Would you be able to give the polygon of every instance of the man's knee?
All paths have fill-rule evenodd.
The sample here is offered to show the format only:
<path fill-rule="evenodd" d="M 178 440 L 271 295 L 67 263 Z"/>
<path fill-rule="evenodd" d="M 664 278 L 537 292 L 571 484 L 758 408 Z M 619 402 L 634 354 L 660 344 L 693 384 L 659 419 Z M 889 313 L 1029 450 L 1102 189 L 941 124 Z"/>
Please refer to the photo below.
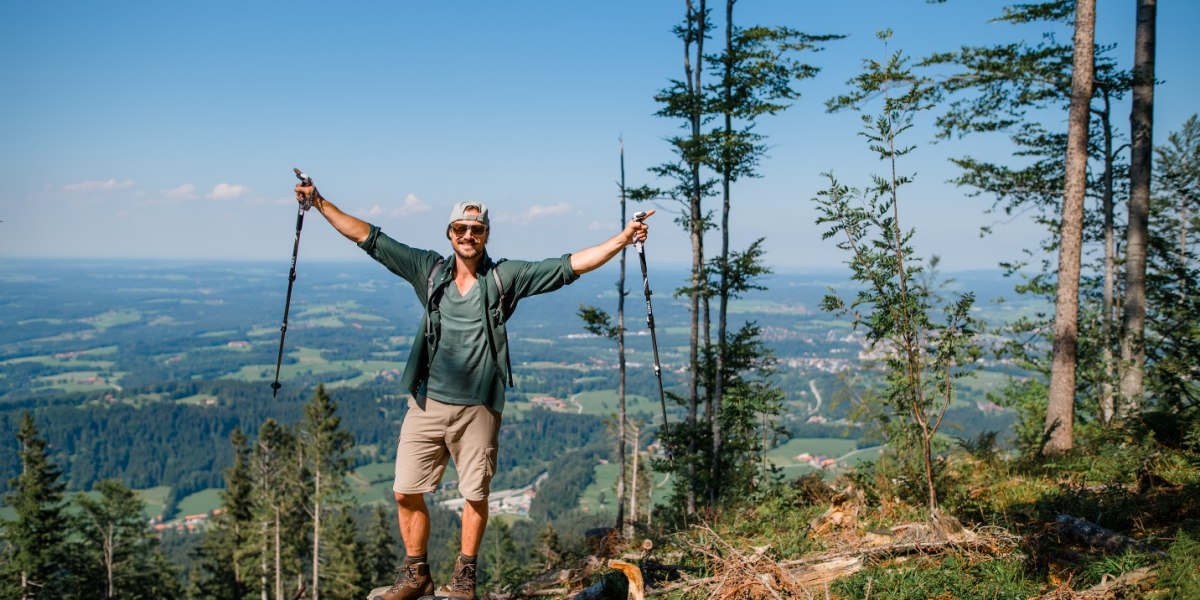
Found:
<path fill-rule="evenodd" d="M 408 493 L 394 492 L 394 497 L 398 506 L 408 509 L 418 509 L 424 506 L 424 494 L 418 493 Z"/>

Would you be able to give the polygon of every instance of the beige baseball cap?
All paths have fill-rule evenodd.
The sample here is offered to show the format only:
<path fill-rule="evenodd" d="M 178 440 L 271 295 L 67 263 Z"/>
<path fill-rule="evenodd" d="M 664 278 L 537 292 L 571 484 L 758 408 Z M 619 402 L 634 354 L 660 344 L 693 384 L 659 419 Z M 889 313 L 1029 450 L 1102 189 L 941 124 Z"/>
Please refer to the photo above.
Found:
<path fill-rule="evenodd" d="M 484 203 L 468 201 L 457 203 L 453 208 L 450 214 L 449 223 L 451 224 L 457 221 L 464 220 L 470 220 L 479 222 L 485 225 L 489 225 L 488 209 Z M 476 214 L 468 214 L 467 210 L 474 210 L 479 212 Z"/>

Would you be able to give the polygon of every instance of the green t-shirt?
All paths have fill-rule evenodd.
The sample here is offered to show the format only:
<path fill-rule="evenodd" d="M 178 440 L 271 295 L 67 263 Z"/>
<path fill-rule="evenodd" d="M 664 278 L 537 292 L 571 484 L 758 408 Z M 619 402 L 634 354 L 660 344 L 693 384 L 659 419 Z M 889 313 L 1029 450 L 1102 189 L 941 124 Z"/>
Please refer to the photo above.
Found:
<path fill-rule="evenodd" d="M 463 405 L 483 404 L 484 400 L 478 394 L 483 362 L 489 359 L 483 312 L 480 307 L 480 287 L 477 280 L 464 295 L 460 293 L 457 285 L 452 280 L 444 289 L 438 308 L 441 313 L 440 331 L 441 339 L 430 365 L 427 387 L 427 397 L 445 403 Z"/>
<path fill-rule="evenodd" d="M 505 403 L 505 384 L 511 385 L 511 371 L 505 315 L 501 319 L 500 294 L 493 280 L 494 273 L 502 280 L 509 310 L 521 299 L 555 290 L 578 279 L 571 266 L 571 254 L 539 261 L 510 260 L 493 263 L 486 255 L 477 268 L 476 287 L 487 304 L 476 299 L 474 305 L 484 326 L 481 331 L 488 343 L 473 347 L 484 347 L 484 359 L 469 362 L 470 366 L 479 368 L 475 383 L 479 388 L 472 395 L 497 412 L 501 412 Z M 428 394 L 429 368 L 437 355 L 445 351 L 447 346 L 442 329 L 442 312 L 440 306 L 431 306 L 427 297 L 434 266 L 444 258 L 435 251 L 416 249 L 396 241 L 380 231 L 379 227 L 372 224 L 368 237 L 358 245 L 382 265 L 411 284 L 418 299 L 429 313 L 417 323 L 417 329 L 401 380 L 404 389 L 415 395 Z M 439 268 L 433 283 L 436 300 L 450 294 L 443 293 L 452 287 L 453 268 Z M 453 264 L 454 255 L 444 257 L 446 264 Z"/>

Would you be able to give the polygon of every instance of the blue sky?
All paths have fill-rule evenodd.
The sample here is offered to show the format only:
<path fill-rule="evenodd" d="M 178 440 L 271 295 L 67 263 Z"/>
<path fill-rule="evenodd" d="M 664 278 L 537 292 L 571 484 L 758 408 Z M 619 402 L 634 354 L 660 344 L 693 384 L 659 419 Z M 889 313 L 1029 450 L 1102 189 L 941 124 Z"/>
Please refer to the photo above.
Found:
<path fill-rule="evenodd" d="M 452 203 L 471 199 L 489 204 L 495 222 L 490 248 L 495 257 L 539 258 L 568 252 L 603 240 L 618 229 L 618 138 L 624 138 L 628 184 L 655 183 L 647 168 L 671 159 L 667 139 L 678 124 L 655 116 L 654 93 L 682 74 L 682 46 L 671 32 L 683 15 L 684 0 L 462 2 L 11 2 L 0 3 L 6 34 L 0 42 L 0 239 L 0 257 L 67 257 L 278 260 L 286 271 L 294 237 L 293 165 L 310 172 L 326 196 L 408 244 L 444 249 L 443 226 Z M 823 100 L 842 92 L 865 58 L 883 56 L 875 31 L 893 28 L 892 48 L 916 57 L 938 50 L 1038 37 L 1038 30 L 988 22 L 1007 2 L 960 0 L 932 6 L 923 0 L 860 1 L 740 0 L 736 16 L 740 24 L 787 25 L 805 32 L 849 35 L 806 59 L 823 71 L 800 86 L 803 96 L 788 111 L 761 123 L 771 149 L 760 170 L 762 177 L 735 187 L 734 246 L 767 237 L 767 261 L 779 271 L 837 266 L 844 260 L 830 242 L 822 242 L 811 198 L 825 185 L 820 173 L 832 170 L 845 184 L 862 185 L 881 168 L 861 141 L 856 114 L 826 114 Z M 908 140 L 921 146 L 901 169 L 917 173 L 917 183 L 902 200 L 902 221 L 917 228 L 918 251 L 942 256 L 945 269 L 986 268 L 1019 256 L 1042 232 L 1019 220 L 980 240 L 977 229 L 995 219 L 982 213 L 989 203 L 943 182 L 955 173 L 945 159 L 966 153 L 1004 156 L 1001 138 L 980 138 L 932 145 L 923 127 Z M 1159 8 L 1155 143 L 1197 110 L 1200 81 L 1193 66 L 1200 2 L 1164 2 Z M 1132 54 L 1134 0 L 1098 0 L 1098 43 L 1118 43 L 1114 55 L 1126 66 Z M 300 261 L 358 259 L 360 252 L 311 213 L 306 220 Z M 668 216 L 678 207 L 662 204 L 646 255 L 663 266 L 687 263 L 687 239 Z M 714 22 L 722 26 L 721 3 L 714 3 Z M 1125 104 L 1116 121 L 1128 123 Z"/>

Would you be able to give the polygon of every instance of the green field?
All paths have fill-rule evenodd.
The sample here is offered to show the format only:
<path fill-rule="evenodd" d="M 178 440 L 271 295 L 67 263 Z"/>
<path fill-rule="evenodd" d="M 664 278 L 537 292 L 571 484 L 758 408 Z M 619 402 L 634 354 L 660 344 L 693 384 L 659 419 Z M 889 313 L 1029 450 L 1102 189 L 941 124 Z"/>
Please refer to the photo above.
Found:
<path fill-rule="evenodd" d="M 567 402 L 569 411 L 578 411 L 582 406 L 582 414 L 602 416 L 615 415 L 618 411 L 619 397 L 617 392 L 613 390 L 597 390 L 593 391 L 582 392 L 574 396 L 575 403 Z M 659 415 L 661 411 L 659 402 L 644 396 L 627 394 L 626 399 L 626 410 L 627 414 L 647 413 L 653 415 Z"/>
<path fill-rule="evenodd" d="M 616 486 L 619 469 L 619 464 L 610 462 L 597 464 L 594 469 L 594 480 L 581 494 L 579 505 L 582 511 L 591 514 L 611 514 L 615 516 Z M 665 481 L 665 476 L 651 470 L 643 459 L 640 469 L 650 474 L 649 478 L 653 483 L 653 500 L 656 505 L 662 505 L 666 503 L 670 490 L 670 483 Z M 627 493 L 631 492 L 630 482 L 627 482 Z M 601 493 L 604 493 L 605 502 L 600 502 Z M 645 507 L 639 507 L 639 514 L 643 511 Z M 643 491 L 639 489 L 639 496 L 643 496 Z"/>
<path fill-rule="evenodd" d="M 209 394 L 197 394 L 177 399 L 176 402 L 183 404 L 205 405 L 210 404 L 214 404 L 218 402 L 218 398 L 216 396 Z"/>
<path fill-rule="evenodd" d="M 143 514 L 148 518 L 160 515 L 165 507 L 166 499 L 170 491 L 170 487 L 166 486 L 158 486 L 158 487 L 143 489 L 134 491 L 144 504 Z"/>
<path fill-rule="evenodd" d="M 797 461 L 796 456 L 805 453 L 837 459 L 856 450 L 856 441 L 837 438 L 795 438 L 769 451 L 767 457 L 771 463 L 782 469 L 785 475 L 790 478 L 798 477 L 816 470 L 813 466 Z"/>
<path fill-rule="evenodd" d="M 132 309 L 119 309 L 110 311 L 85 320 L 96 329 L 102 332 L 114 326 L 129 324 L 138 322 L 142 320 L 142 315 L 140 311 Z"/>
<path fill-rule="evenodd" d="M 214 488 L 209 488 L 189 495 L 179 501 L 177 505 L 177 512 L 180 517 L 189 515 L 200 514 L 208 514 L 221 506 L 221 502 L 218 489 Z"/>
<path fill-rule="evenodd" d="M 114 354 L 116 346 L 107 346 L 81 352 L 58 355 L 39 355 L 16 358 L 0 362 L 1 365 L 31 362 L 61 368 L 64 372 L 38 377 L 30 381 L 34 389 L 56 389 L 66 392 L 89 392 L 110 389 L 118 389 L 116 383 L 126 373 L 109 371 L 115 363 L 109 360 L 104 360 L 98 357 Z"/>
<path fill-rule="evenodd" d="M 582 511 L 589 514 L 615 514 L 616 508 L 614 503 L 616 499 L 615 486 L 619 471 L 619 465 L 615 463 L 607 463 L 605 464 L 597 464 L 594 469 L 594 481 L 585 489 L 580 498 L 579 505 Z"/>
<path fill-rule="evenodd" d="M 355 505 L 385 504 L 390 506 L 393 502 L 394 462 L 388 461 L 372 463 L 359 467 L 352 472 L 347 479 Z M 447 465 L 442 481 L 447 482 L 457 480 L 457 473 L 452 462 Z"/>
<path fill-rule="evenodd" d="M 326 383 L 328 387 L 355 386 L 374 379 L 376 372 L 392 369 L 403 371 L 405 362 L 383 361 L 370 361 L 358 359 L 330 361 L 324 358 L 319 350 L 308 348 L 299 348 L 288 353 L 296 359 L 297 363 L 281 365 L 279 377 L 283 382 L 300 374 L 340 373 L 349 370 L 361 371 L 359 375 Z M 228 377 L 232 379 L 244 381 L 270 381 L 274 376 L 274 367 L 270 365 L 245 365 Z"/>
<path fill-rule="evenodd" d="M 125 374 L 121 372 L 93 371 L 74 371 L 48 376 L 39 377 L 33 380 L 36 388 L 51 388 L 61 390 L 65 392 L 84 392 L 97 391 L 105 389 L 117 389 L 116 382 Z"/>

